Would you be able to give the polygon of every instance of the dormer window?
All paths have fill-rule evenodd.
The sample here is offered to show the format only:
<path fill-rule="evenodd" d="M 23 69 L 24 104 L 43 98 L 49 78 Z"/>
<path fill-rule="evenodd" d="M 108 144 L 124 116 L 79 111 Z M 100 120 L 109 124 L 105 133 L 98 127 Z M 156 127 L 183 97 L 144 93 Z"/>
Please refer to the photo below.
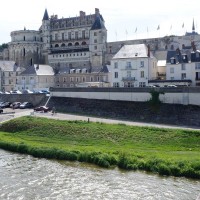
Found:
<path fill-rule="evenodd" d="M 176 64 L 176 60 L 173 56 L 170 60 L 171 65 L 172 64 Z"/>

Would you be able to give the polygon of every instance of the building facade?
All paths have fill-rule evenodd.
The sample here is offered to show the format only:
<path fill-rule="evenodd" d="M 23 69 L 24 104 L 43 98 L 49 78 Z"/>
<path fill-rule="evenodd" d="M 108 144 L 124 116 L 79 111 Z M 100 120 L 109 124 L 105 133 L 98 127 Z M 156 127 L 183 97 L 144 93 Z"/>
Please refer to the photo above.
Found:
<path fill-rule="evenodd" d="M 155 79 L 157 75 L 157 64 L 156 66 L 157 61 L 155 57 L 150 53 L 150 49 L 145 45 L 143 44 L 140 44 L 136 45 L 124 45 L 119 51 L 113 58 L 111 61 L 111 85 L 114 87 L 143 87 L 148 86 L 148 80 Z"/>

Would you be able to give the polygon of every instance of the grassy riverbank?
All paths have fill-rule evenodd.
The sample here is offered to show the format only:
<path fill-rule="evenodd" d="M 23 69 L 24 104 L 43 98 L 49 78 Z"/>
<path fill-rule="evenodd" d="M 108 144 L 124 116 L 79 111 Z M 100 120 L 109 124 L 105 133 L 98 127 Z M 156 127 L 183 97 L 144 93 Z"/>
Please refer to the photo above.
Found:
<path fill-rule="evenodd" d="M 0 148 L 17 152 L 30 154 L 37 157 L 53 158 L 57 159 L 76 160 L 83 162 L 90 162 L 105 167 L 112 167 L 117 166 L 124 169 L 137 170 L 144 170 L 158 173 L 162 175 L 167 175 L 182 176 L 196 178 L 200 178 L 200 131 L 194 131 L 140 127 L 128 126 L 121 124 L 116 125 L 97 123 L 91 123 L 79 121 L 64 121 L 42 118 L 28 116 L 12 120 L 2 124 L 0 128 Z"/>

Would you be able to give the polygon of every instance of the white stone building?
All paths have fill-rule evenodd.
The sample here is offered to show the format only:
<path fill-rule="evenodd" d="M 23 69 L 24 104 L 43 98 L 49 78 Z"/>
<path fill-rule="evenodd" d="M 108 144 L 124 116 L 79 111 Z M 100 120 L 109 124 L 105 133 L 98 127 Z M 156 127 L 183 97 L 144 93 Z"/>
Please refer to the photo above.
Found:
<path fill-rule="evenodd" d="M 195 49 L 191 52 L 184 53 L 180 51 L 172 52 L 171 51 L 169 56 L 168 54 L 168 61 L 166 67 L 166 80 L 176 82 L 175 84 L 179 85 L 183 85 L 200 86 L 200 51 Z"/>
<path fill-rule="evenodd" d="M 150 49 L 145 45 L 143 44 L 140 44 L 136 45 L 124 45 L 114 57 L 112 58 L 111 63 L 111 86 L 116 87 L 144 87 L 148 85 L 148 80 L 155 79 L 157 76 L 157 64 L 156 66 L 157 61 L 155 57 L 150 53 Z"/>
<path fill-rule="evenodd" d="M 0 87 L 3 92 L 8 91 L 14 90 L 17 81 L 17 77 L 24 69 L 20 67 L 13 61 L 0 61 Z"/>
<path fill-rule="evenodd" d="M 36 64 L 30 66 L 24 71 L 20 74 L 18 75 L 16 84 L 15 89 L 19 90 L 23 90 L 26 89 L 38 91 L 43 89 L 47 89 L 54 86 L 54 72 L 52 67 L 48 65 L 40 65 Z"/>

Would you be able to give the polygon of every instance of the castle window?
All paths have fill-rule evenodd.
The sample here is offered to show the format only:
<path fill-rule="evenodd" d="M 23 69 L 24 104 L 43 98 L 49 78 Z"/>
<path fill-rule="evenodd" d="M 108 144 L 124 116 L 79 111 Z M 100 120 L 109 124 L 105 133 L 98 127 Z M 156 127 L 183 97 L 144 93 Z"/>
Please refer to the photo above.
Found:
<path fill-rule="evenodd" d="M 64 40 L 64 33 L 62 33 L 62 40 Z"/>
<path fill-rule="evenodd" d="M 58 40 L 58 34 L 55 34 L 55 40 Z"/>
<path fill-rule="evenodd" d="M 82 45 L 86 45 L 86 42 L 84 41 L 83 40 Z"/>
<path fill-rule="evenodd" d="M 24 42 L 25 40 L 25 35 L 24 37 Z"/>
<path fill-rule="evenodd" d="M 97 46 L 94 46 L 94 50 L 97 50 Z"/>
<path fill-rule="evenodd" d="M 72 43 L 68 43 L 68 46 L 72 46 Z"/>
<path fill-rule="evenodd" d="M 59 47 L 58 43 L 57 45 L 56 43 L 55 47 Z"/>
<path fill-rule="evenodd" d="M 75 46 L 78 46 L 80 44 L 77 42 L 76 41 Z"/>
<path fill-rule="evenodd" d="M 61 43 L 61 47 L 65 47 L 65 46 L 64 42 L 62 45 Z"/>
<path fill-rule="evenodd" d="M 78 32 L 76 30 L 75 35 L 75 39 L 78 39 Z"/>
<path fill-rule="evenodd" d="M 82 34 L 82 38 L 85 39 L 85 31 L 83 29 Z"/>
<path fill-rule="evenodd" d="M 24 57 L 26 52 L 25 51 L 25 47 L 23 50 L 23 55 Z"/>
<path fill-rule="evenodd" d="M 97 39 L 96 40 L 95 38 L 94 43 L 97 43 Z"/>
<path fill-rule="evenodd" d="M 68 35 L 68 39 L 71 40 L 71 32 L 69 32 Z"/>
<path fill-rule="evenodd" d="M 97 32 L 94 32 L 94 36 L 97 36 Z"/>

